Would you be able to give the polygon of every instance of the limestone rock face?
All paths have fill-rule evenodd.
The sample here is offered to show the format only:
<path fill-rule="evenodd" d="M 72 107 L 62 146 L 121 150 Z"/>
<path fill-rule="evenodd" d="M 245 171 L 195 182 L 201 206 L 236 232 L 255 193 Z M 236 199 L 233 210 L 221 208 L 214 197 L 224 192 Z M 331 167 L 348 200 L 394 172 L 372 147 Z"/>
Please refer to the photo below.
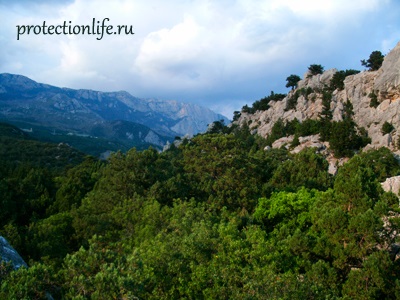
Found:
<path fill-rule="evenodd" d="M 4 237 L 0 236 L 0 261 L 11 262 L 15 270 L 23 266 L 27 268 L 27 265 L 20 255 L 18 253 L 7 241 Z"/>
<path fill-rule="evenodd" d="M 400 136 L 400 92 L 400 41 L 395 48 L 386 56 L 381 68 L 376 71 L 366 71 L 353 75 L 347 76 L 344 81 L 344 90 L 334 90 L 330 107 L 334 121 L 342 120 L 344 104 L 348 100 L 352 103 L 354 114 L 353 118 L 357 125 L 364 128 L 371 139 L 371 144 L 366 148 L 374 148 L 387 147 L 393 151 L 397 148 L 396 144 Z M 281 101 L 270 101 L 268 110 L 258 111 L 254 114 L 242 113 L 236 123 L 240 125 L 247 124 L 252 132 L 266 138 L 271 132 L 273 125 L 280 119 L 284 122 L 290 121 L 296 118 L 301 122 L 307 119 L 318 119 L 322 109 L 322 89 L 330 84 L 330 81 L 337 70 L 332 69 L 314 76 L 306 73 L 303 79 L 299 81 L 298 88 L 292 91 Z M 307 96 L 302 95 L 298 97 L 295 109 L 286 110 L 288 100 L 295 95 L 296 91 L 311 88 L 313 92 Z M 391 123 L 395 129 L 389 134 L 382 133 L 382 127 L 385 122 Z M 376 108 L 370 106 L 372 93 L 376 94 L 379 104 Z"/>
<path fill-rule="evenodd" d="M 293 134 L 292 136 L 287 137 L 283 137 L 277 140 L 272 144 L 272 148 L 277 149 L 284 147 L 288 149 L 294 138 Z"/>
<path fill-rule="evenodd" d="M 293 153 L 298 153 L 305 149 L 306 148 L 315 148 L 317 152 L 321 152 L 325 150 L 329 145 L 329 143 L 320 141 L 320 136 L 318 135 L 310 135 L 312 136 L 300 137 L 299 139 L 299 143 L 301 143 L 290 152 Z"/>
<path fill-rule="evenodd" d="M 381 183 L 383 189 L 387 192 L 392 192 L 397 195 L 399 195 L 400 187 L 400 176 L 395 176 L 386 179 L 385 182 Z"/>
<path fill-rule="evenodd" d="M 399 98 L 400 74 L 400 43 L 398 43 L 396 47 L 386 56 L 377 76 L 374 83 L 374 90 L 377 91 L 382 98 L 387 98 L 393 100 Z"/>
<path fill-rule="evenodd" d="M 324 72 L 323 74 L 318 74 L 313 76 L 308 72 L 307 71 L 304 75 L 304 79 L 299 81 L 298 84 L 298 89 L 304 88 L 306 87 L 310 87 L 315 90 L 316 89 L 322 89 L 325 85 L 329 85 L 330 81 L 333 76 L 338 70 L 334 68 Z"/>

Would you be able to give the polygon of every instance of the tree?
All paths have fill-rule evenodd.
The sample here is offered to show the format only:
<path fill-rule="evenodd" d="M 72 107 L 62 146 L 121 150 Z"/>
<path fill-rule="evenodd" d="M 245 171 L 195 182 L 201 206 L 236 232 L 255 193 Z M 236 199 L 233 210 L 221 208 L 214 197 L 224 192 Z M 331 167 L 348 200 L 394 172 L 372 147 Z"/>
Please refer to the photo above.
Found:
<path fill-rule="evenodd" d="M 344 80 L 347 76 L 357 74 L 361 71 L 351 69 L 349 70 L 342 71 L 344 70 L 342 70 L 335 73 L 332 78 L 330 82 L 330 88 L 333 90 L 337 89 L 342 90 L 344 89 Z"/>
<path fill-rule="evenodd" d="M 230 209 L 235 209 L 244 207 L 251 211 L 255 197 L 259 194 L 259 187 L 257 183 L 260 178 L 260 172 L 256 167 L 255 162 L 252 157 L 248 155 L 244 142 L 240 140 L 231 134 L 227 135 L 208 134 L 208 135 L 199 136 L 192 139 L 190 144 L 185 147 L 183 151 L 183 163 L 185 172 L 194 189 L 194 194 L 184 196 L 193 196 L 198 200 L 202 199 L 211 203 L 217 208 L 221 208 L 225 206 Z"/>
<path fill-rule="evenodd" d="M 370 138 L 368 138 L 366 130 L 363 128 L 358 128 L 352 117 L 354 115 L 352 103 L 348 100 L 344 103 L 343 120 L 341 121 L 335 121 L 330 123 L 329 128 L 328 140 L 330 144 L 330 148 L 334 151 L 336 157 L 351 156 L 354 154 L 354 150 L 357 150 L 366 145 L 370 142 Z"/>
<path fill-rule="evenodd" d="M 281 163 L 275 172 L 269 183 L 269 184 L 273 190 L 282 190 L 294 192 L 302 187 L 311 188 L 315 188 L 321 190 L 325 190 L 331 186 L 331 179 L 328 173 L 328 163 L 322 156 L 315 153 L 315 149 L 311 148 L 308 148 L 294 155 L 293 159 L 289 159 Z"/>
<path fill-rule="evenodd" d="M 322 74 L 324 70 L 324 67 L 318 64 L 311 64 L 308 69 L 312 77 L 313 76 L 318 74 Z"/>
<path fill-rule="evenodd" d="M 297 75 L 291 74 L 293 75 L 288 76 L 286 79 L 287 82 L 286 87 L 291 87 L 292 89 L 297 88 L 298 82 L 299 81 L 302 79 Z"/>
<path fill-rule="evenodd" d="M 379 69 L 383 63 L 384 57 L 380 51 L 373 51 L 370 55 L 368 60 L 361 60 L 361 64 L 366 67 L 369 68 L 369 71 L 375 71 Z"/>
<path fill-rule="evenodd" d="M 233 114 L 233 121 L 237 121 L 240 117 L 241 116 L 241 112 L 239 111 L 234 111 Z"/>

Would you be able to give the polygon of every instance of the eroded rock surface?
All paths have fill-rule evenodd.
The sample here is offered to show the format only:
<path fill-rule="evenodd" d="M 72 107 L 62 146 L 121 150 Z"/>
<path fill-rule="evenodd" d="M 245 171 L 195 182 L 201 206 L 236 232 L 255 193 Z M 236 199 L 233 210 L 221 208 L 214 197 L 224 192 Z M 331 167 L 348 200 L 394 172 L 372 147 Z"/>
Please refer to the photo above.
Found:
<path fill-rule="evenodd" d="M 27 265 L 20 255 L 18 253 L 7 241 L 4 237 L 0 236 L 0 260 L 6 262 L 11 262 L 15 270 L 23 266 L 27 268 Z"/>
<path fill-rule="evenodd" d="M 387 147 L 396 151 L 400 133 L 400 111 L 400 42 L 396 47 L 386 56 L 381 68 L 377 71 L 364 71 L 354 75 L 347 76 L 344 81 L 344 90 L 334 90 L 330 107 L 334 121 L 341 121 L 344 107 L 344 103 L 348 100 L 352 103 L 354 114 L 353 119 L 359 127 L 364 127 L 372 141 L 366 148 L 374 148 Z M 337 70 L 331 69 L 319 75 L 311 76 L 307 72 L 298 84 L 298 88 L 292 91 L 281 101 L 273 101 L 269 102 L 270 109 L 263 111 L 258 111 L 253 114 L 243 112 L 236 123 L 249 126 L 250 130 L 266 138 L 271 132 L 273 125 L 280 119 L 285 122 L 291 121 L 296 118 L 301 122 L 307 119 L 318 119 L 323 107 L 322 102 L 322 89 L 330 84 L 331 79 Z M 302 95 L 298 97 L 296 107 L 290 110 L 286 109 L 288 101 L 299 89 L 310 89 L 314 91 L 306 97 Z M 385 122 L 392 124 L 395 129 L 389 134 L 382 133 L 382 127 Z M 371 94 L 375 94 L 379 103 L 377 107 L 371 106 Z"/>

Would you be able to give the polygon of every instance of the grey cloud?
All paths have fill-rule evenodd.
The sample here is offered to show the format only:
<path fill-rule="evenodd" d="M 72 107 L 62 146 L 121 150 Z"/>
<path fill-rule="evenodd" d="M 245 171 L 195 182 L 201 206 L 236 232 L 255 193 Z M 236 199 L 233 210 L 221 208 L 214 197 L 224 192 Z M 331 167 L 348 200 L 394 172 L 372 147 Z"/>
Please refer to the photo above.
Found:
<path fill-rule="evenodd" d="M 375 0 L 355 0 L 361 7 L 346 1 L 341 1 L 343 8 L 335 4 L 334 10 L 320 13 L 313 9 L 298 8 L 280 4 L 295 2 L 275 1 L 192 1 L 173 0 L 169 1 L 115 1 L 111 7 L 109 1 L 17 1 L 0 1 L 0 17 L 6 22 L 0 29 L 0 71 L 28 75 L 39 81 L 74 88 L 87 88 L 103 90 L 125 90 L 139 97 L 154 97 L 194 102 L 215 108 L 222 112 L 238 110 L 245 104 L 249 104 L 269 94 L 271 90 L 286 93 L 285 78 L 291 74 L 303 75 L 309 65 L 313 63 L 322 64 L 327 69 L 332 67 L 361 69 L 360 59 L 367 58 L 371 51 L 393 46 L 398 41 L 400 22 L 398 15 L 400 4 L 394 1 L 386 1 L 377 8 Z M 82 36 L 32 36 L 19 42 L 15 40 L 15 23 L 24 20 L 34 23 L 50 18 L 72 20 L 77 23 L 86 24 L 95 14 L 108 16 L 114 25 L 122 24 L 133 25 L 136 33 L 131 37 L 106 36 L 102 41 Z M 272 3 L 280 6 L 274 9 Z"/>

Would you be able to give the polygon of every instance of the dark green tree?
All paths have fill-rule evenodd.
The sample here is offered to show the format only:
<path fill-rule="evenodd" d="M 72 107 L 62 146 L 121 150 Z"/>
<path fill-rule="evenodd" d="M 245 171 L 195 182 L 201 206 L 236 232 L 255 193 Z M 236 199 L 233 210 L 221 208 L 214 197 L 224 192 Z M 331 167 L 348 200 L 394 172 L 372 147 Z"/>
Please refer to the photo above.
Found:
<path fill-rule="evenodd" d="M 331 185 L 331 178 L 328 172 L 328 163 L 322 156 L 315 153 L 315 149 L 311 148 L 308 148 L 295 155 L 292 159 L 289 159 L 282 163 L 275 172 L 273 176 L 268 184 L 273 191 L 278 191 L 282 190 L 294 192 L 295 191 L 302 187 L 310 188 L 315 188 L 321 190 L 327 190 Z"/>
<path fill-rule="evenodd" d="M 372 107 L 377 108 L 379 105 L 380 104 L 378 100 L 378 96 L 376 95 L 374 91 L 373 91 L 367 96 L 369 96 L 371 100 L 370 101 L 370 107 Z"/>
<path fill-rule="evenodd" d="M 393 154 L 387 147 L 382 147 L 377 150 L 372 149 L 361 153 L 360 156 L 364 161 L 365 165 L 370 166 L 373 170 L 379 181 L 382 182 L 386 180 L 386 178 L 392 177 L 400 174 L 400 165 L 399 163 Z"/>
<path fill-rule="evenodd" d="M 352 103 L 349 100 L 344 103 L 343 116 L 343 121 L 334 121 L 329 124 L 329 135 L 328 140 L 330 144 L 330 148 L 334 151 L 336 157 L 340 157 L 347 156 L 351 157 L 354 153 L 355 150 L 358 150 L 366 145 L 370 142 L 370 139 L 368 138 L 366 130 L 362 128 L 358 128 L 352 117 L 354 115 Z"/>
<path fill-rule="evenodd" d="M 313 76 L 318 74 L 322 74 L 324 70 L 324 67 L 322 65 L 318 64 L 311 64 L 308 68 L 309 71 L 312 77 Z"/>
<path fill-rule="evenodd" d="M 292 90 L 297 87 L 298 83 L 301 79 L 298 75 L 297 75 L 291 74 L 293 75 L 288 76 L 286 79 L 287 82 L 286 87 L 291 87 Z"/>
<path fill-rule="evenodd" d="M 263 98 L 254 102 L 251 108 L 250 108 L 246 105 L 242 107 L 242 112 L 253 113 L 254 113 L 259 110 L 268 110 L 269 108 L 269 102 L 272 101 L 279 101 L 285 98 L 287 94 L 275 93 L 271 91 L 270 95 Z"/>
<path fill-rule="evenodd" d="M 337 89 L 342 90 L 344 89 L 344 80 L 347 76 L 357 74 L 361 71 L 351 69 L 349 70 L 342 71 L 344 70 L 342 70 L 335 73 L 332 78 L 330 82 L 330 88 L 333 90 Z"/>
<path fill-rule="evenodd" d="M 384 55 L 380 52 L 382 51 L 374 51 L 370 54 L 369 59 L 365 60 L 366 59 L 361 60 L 361 64 L 369 69 L 369 71 L 374 71 L 378 70 L 381 66 L 383 62 L 384 58 Z"/>
<path fill-rule="evenodd" d="M 239 118 L 241 114 L 241 112 L 239 111 L 234 111 L 233 114 L 233 121 L 237 121 Z"/>

